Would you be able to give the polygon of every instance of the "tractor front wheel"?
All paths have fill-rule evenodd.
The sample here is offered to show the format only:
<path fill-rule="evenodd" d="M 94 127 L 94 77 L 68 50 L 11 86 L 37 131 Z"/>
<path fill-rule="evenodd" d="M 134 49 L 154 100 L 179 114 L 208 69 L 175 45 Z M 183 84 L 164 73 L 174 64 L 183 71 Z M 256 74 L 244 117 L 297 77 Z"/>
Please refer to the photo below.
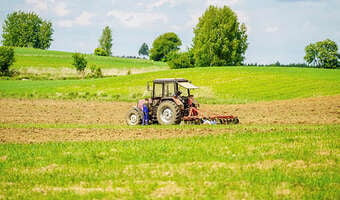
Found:
<path fill-rule="evenodd" d="M 132 125 L 133 126 L 141 124 L 142 117 L 139 112 L 135 109 L 130 109 L 132 110 L 129 110 L 126 116 L 126 121 L 128 125 Z"/>
<path fill-rule="evenodd" d="M 181 111 L 179 107 L 175 102 L 171 101 L 164 101 L 158 106 L 157 111 L 157 120 L 159 124 L 164 125 L 168 125 L 179 124 L 181 121 Z"/>

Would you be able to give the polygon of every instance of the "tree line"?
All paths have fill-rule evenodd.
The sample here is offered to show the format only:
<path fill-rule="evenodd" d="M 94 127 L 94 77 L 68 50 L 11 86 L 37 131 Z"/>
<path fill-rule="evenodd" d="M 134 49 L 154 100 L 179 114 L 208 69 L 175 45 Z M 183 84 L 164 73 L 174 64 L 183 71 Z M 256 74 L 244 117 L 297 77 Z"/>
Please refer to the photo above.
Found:
<path fill-rule="evenodd" d="M 212 66 L 237 66 L 244 65 L 245 53 L 248 47 L 248 39 L 247 30 L 245 24 L 239 22 L 237 16 L 234 11 L 227 6 L 222 7 L 210 6 L 199 19 L 198 23 L 194 29 L 193 45 L 185 51 L 180 51 L 180 47 L 183 43 L 176 33 L 171 32 L 165 33 L 155 38 L 150 49 L 146 43 L 142 44 L 138 52 L 138 56 L 149 57 L 151 60 L 167 62 L 171 68 L 207 67 Z M 9 74 L 8 68 L 14 61 L 14 51 L 10 47 L 27 47 L 44 49 L 48 49 L 53 41 L 52 37 L 54 30 L 50 21 L 44 20 L 34 13 L 30 12 L 17 11 L 8 15 L 3 25 L 2 44 L 6 47 L 0 47 L 0 68 L 2 74 Z M 336 68 L 340 67 L 340 56 L 337 45 L 334 41 L 327 39 L 325 40 L 310 44 L 305 47 L 305 54 L 304 58 L 308 67 Z M 112 56 L 112 49 L 113 43 L 111 27 L 106 26 L 103 30 L 100 38 L 98 47 L 94 49 L 94 54 L 100 56 Z M 301 66 L 300 64 L 295 66 Z"/>

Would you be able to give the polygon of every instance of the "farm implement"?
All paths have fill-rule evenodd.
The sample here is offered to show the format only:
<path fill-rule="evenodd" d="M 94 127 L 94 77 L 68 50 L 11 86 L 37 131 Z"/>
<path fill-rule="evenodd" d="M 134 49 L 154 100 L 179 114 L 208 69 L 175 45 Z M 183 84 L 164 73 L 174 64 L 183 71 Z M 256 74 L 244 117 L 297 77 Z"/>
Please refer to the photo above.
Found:
<path fill-rule="evenodd" d="M 138 101 L 137 106 L 131 108 L 126 115 L 126 121 L 128 125 L 140 125 L 145 115 L 143 112 L 143 106 L 147 106 L 149 111 L 146 113 L 148 120 L 147 124 L 159 124 L 163 125 L 184 124 L 235 124 L 239 123 L 238 117 L 230 115 L 215 115 L 207 116 L 199 110 L 199 105 L 194 98 L 190 91 L 194 89 L 198 89 L 198 87 L 194 85 L 188 80 L 180 78 L 171 78 L 167 79 L 157 79 L 152 82 L 152 89 L 149 82 L 146 89 L 152 93 L 151 98 L 148 98 Z"/>

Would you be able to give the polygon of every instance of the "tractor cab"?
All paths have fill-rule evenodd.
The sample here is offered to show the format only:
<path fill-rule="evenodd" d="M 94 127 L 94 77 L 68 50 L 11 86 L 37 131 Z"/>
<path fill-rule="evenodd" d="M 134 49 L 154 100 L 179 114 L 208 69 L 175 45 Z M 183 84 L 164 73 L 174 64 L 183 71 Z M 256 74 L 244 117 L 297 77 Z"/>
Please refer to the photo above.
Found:
<path fill-rule="evenodd" d="M 198 87 L 191 84 L 188 80 L 181 78 L 170 78 L 168 79 L 157 79 L 152 82 L 153 83 L 152 88 L 152 99 L 158 98 L 162 99 L 163 98 L 167 98 L 175 96 L 187 96 L 187 98 L 190 94 L 190 90 L 193 89 L 197 89 Z M 148 87 L 150 91 L 150 86 L 148 86 Z"/>
<path fill-rule="evenodd" d="M 152 89 L 150 89 L 150 85 L 148 83 L 148 90 L 151 91 L 151 98 L 152 104 L 153 106 L 157 106 L 159 104 L 164 100 L 177 101 L 177 104 L 181 104 L 179 102 L 180 100 L 184 106 L 186 103 L 187 105 L 188 97 L 191 95 L 190 90 L 194 89 L 198 89 L 198 87 L 194 85 L 187 80 L 182 78 L 169 78 L 167 79 L 157 79 L 153 81 L 152 82 Z"/>

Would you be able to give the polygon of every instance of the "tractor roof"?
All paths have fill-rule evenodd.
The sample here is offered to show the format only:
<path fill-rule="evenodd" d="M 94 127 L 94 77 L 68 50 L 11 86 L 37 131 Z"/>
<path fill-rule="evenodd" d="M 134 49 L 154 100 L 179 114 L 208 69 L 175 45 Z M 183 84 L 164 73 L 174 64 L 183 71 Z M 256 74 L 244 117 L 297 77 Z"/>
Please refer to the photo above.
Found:
<path fill-rule="evenodd" d="M 177 82 L 189 82 L 188 80 L 181 78 L 166 78 L 164 79 L 156 79 L 152 82 L 157 83 L 162 83 Z"/>

